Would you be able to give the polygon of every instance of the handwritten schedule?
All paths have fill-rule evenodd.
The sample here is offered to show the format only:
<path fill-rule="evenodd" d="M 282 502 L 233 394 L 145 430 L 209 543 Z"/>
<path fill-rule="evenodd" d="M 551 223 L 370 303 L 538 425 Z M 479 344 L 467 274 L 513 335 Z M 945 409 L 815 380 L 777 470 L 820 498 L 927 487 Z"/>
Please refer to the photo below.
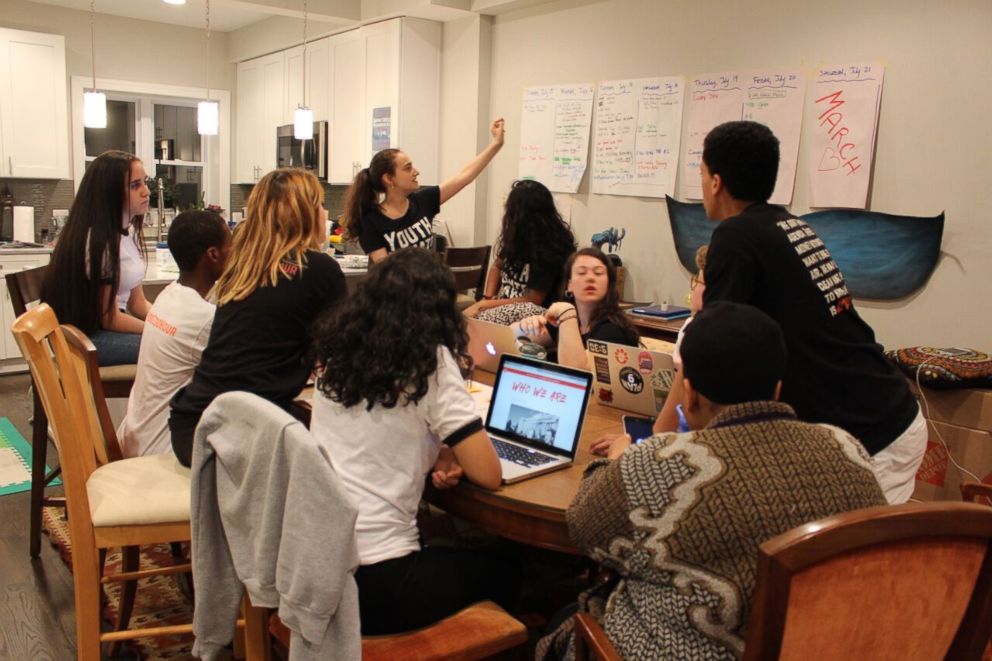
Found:
<path fill-rule="evenodd" d="M 883 66 L 877 63 L 822 67 L 817 70 L 811 109 L 812 141 L 810 152 L 811 207 L 838 207 L 862 209 L 866 207 L 884 72 Z"/>
<path fill-rule="evenodd" d="M 582 84 L 530 87 L 524 90 L 520 131 L 519 178 L 536 179 L 553 191 L 575 193 L 587 167 L 593 100 L 596 86 L 590 84 Z"/>
<path fill-rule="evenodd" d="M 724 122 L 742 119 L 746 93 L 740 74 L 731 72 L 696 76 L 689 84 L 689 105 L 688 134 L 686 138 L 685 152 L 682 162 L 682 193 L 684 198 L 695 199 L 702 199 L 700 175 L 703 141 L 707 133 L 716 126 Z"/>
<path fill-rule="evenodd" d="M 803 77 L 799 71 L 775 70 L 741 74 L 741 79 L 745 81 L 746 96 L 744 104 L 743 119 L 761 123 L 769 127 L 780 142 L 780 161 L 776 183 L 770 202 L 776 204 L 787 205 L 791 203 L 795 179 L 802 122 L 802 116 L 805 88 Z"/>
<path fill-rule="evenodd" d="M 597 90 L 591 191 L 595 193 L 655 197 L 673 196 L 679 153 L 684 92 L 684 80 L 680 77 L 668 77 L 610 81 L 600 83 Z"/>

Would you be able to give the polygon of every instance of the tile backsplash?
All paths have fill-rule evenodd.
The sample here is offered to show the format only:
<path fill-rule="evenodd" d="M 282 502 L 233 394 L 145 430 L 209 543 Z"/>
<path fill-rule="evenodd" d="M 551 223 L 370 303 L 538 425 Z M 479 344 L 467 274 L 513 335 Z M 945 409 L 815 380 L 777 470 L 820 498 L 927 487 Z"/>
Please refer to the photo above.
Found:
<path fill-rule="evenodd" d="M 36 238 L 42 229 L 49 229 L 51 222 L 53 209 L 69 209 L 74 197 L 73 180 L 31 179 L 15 178 L 0 178 L 0 192 L 6 185 L 13 195 L 16 206 L 24 204 L 34 207 L 35 233 Z"/>
<path fill-rule="evenodd" d="M 332 185 L 324 183 L 325 200 L 324 204 L 328 211 L 329 218 L 335 219 L 342 214 L 344 196 L 349 186 L 343 185 Z M 253 186 L 249 184 L 231 184 L 230 189 L 230 205 L 232 211 L 239 211 L 247 205 L 247 201 Z"/>

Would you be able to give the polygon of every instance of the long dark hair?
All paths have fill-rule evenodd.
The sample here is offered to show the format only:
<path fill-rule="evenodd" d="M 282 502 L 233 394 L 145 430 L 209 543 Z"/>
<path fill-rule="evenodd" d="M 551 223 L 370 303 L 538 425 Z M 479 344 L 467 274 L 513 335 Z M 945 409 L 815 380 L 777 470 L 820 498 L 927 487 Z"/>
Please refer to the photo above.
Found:
<path fill-rule="evenodd" d="M 583 256 L 593 257 L 599 261 L 606 267 L 608 276 L 608 286 L 606 296 L 594 310 L 588 326 L 592 328 L 601 322 L 606 321 L 612 323 L 621 328 L 633 338 L 639 338 L 639 334 L 636 329 L 619 307 L 620 295 L 617 284 L 617 271 L 612 261 L 600 249 L 593 247 L 586 247 L 577 251 L 570 256 L 566 263 L 564 271 L 565 288 L 571 277 L 572 268 L 577 258 Z"/>
<path fill-rule="evenodd" d="M 513 183 L 505 204 L 500 236 L 498 240 L 497 254 L 505 268 L 518 271 L 528 264 L 542 264 L 557 270 L 577 247 L 574 235 L 557 210 L 551 192 L 540 182 L 532 180 L 518 180 Z"/>
<path fill-rule="evenodd" d="M 129 204 L 128 182 L 132 163 L 140 161 L 134 154 L 114 150 L 101 153 L 87 168 L 70 209 L 68 220 L 54 249 L 43 285 L 42 300 L 51 305 L 61 323 L 71 323 L 89 334 L 101 329 L 102 316 L 112 314 L 115 307 L 120 277 L 120 244 L 122 233 L 122 220 Z M 145 254 L 142 233 L 143 215 L 135 215 L 130 221 L 140 253 Z M 105 304 L 100 297 L 101 287 L 110 286 L 111 292 Z"/>
<path fill-rule="evenodd" d="M 387 174 L 394 175 L 396 154 L 400 153 L 400 149 L 391 148 L 378 151 L 371 160 L 369 167 L 362 169 L 356 176 L 346 193 L 344 203 L 344 209 L 340 222 L 346 228 L 346 239 L 355 239 L 360 237 L 362 218 L 364 214 L 377 210 L 379 205 L 379 195 L 386 192 L 382 180 L 383 175 Z"/>
<path fill-rule="evenodd" d="M 385 260 L 372 266 L 367 277 L 360 282 L 354 292 L 314 328 L 314 350 L 316 364 L 323 366 L 316 386 L 333 401 L 351 407 L 364 402 L 368 411 L 377 404 L 390 409 L 398 404 L 416 403 L 428 393 L 428 381 L 438 367 L 437 349 L 439 345 L 448 348 L 461 365 L 468 365 L 471 360 L 466 351 L 468 341 L 465 318 L 455 307 L 456 293 L 453 275 L 434 253 L 420 248 L 408 248 L 390 254 Z"/>

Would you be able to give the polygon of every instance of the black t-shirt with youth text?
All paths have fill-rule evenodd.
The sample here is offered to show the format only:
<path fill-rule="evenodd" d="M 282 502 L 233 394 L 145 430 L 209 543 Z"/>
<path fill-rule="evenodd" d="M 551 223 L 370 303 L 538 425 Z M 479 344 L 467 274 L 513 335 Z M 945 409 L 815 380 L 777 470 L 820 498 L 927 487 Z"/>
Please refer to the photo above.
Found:
<path fill-rule="evenodd" d="M 415 246 L 430 249 L 432 245 L 433 227 L 433 219 L 440 209 L 440 189 L 436 185 L 422 188 L 408 196 L 409 205 L 406 213 L 399 219 L 390 218 L 377 209 L 362 216 L 359 242 L 363 251 L 367 254 L 383 248 L 388 254 L 403 248 Z"/>

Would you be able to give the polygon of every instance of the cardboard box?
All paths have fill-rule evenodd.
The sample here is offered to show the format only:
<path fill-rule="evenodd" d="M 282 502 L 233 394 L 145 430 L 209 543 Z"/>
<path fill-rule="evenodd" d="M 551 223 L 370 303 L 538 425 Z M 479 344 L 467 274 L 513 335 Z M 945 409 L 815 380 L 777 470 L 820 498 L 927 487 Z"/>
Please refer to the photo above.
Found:
<path fill-rule="evenodd" d="M 918 389 L 911 381 L 911 388 L 918 399 L 924 414 L 928 419 L 980 430 L 992 430 L 992 389 L 970 389 L 938 390 L 927 388 Z"/>
<path fill-rule="evenodd" d="M 992 484 L 992 431 L 974 429 L 930 420 L 928 427 L 929 434 L 927 450 L 916 476 L 916 485 L 913 495 L 913 499 L 926 501 L 939 500 L 960 500 L 959 483 L 974 480 Z M 973 474 L 968 476 L 965 470 Z"/>

